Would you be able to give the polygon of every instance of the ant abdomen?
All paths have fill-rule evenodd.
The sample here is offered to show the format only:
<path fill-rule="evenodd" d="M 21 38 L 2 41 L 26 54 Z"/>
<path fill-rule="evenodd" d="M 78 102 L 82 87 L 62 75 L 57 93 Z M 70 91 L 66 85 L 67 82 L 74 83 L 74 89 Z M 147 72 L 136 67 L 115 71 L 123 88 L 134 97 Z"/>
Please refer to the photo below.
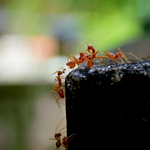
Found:
<path fill-rule="evenodd" d="M 56 146 L 57 148 L 56 149 L 60 147 L 61 145 L 61 143 L 59 139 L 57 142 L 56 140 Z"/>

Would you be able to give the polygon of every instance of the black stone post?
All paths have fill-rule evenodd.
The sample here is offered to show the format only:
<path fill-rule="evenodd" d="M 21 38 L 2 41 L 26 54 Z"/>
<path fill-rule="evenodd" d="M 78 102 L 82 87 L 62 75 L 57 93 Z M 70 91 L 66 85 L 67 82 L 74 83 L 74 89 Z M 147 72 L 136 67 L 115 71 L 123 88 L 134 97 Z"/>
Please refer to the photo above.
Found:
<path fill-rule="evenodd" d="M 150 108 L 150 87 L 150 61 L 144 61 L 142 62 L 131 63 L 125 64 L 119 64 L 100 66 L 95 66 L 91 68 L 83 67 L 85 68 L 78 68 L 70 72 L 67 76 L 65 81 L 66 101 L 67 125 L 67 131 L 68 137 L 76 132 L 76 135 L 69 144 L 69 150 L 84 150 L 91 149 L 89 150 L 100 149 L 105 146 L 104 150 L 107 149 L 113 148 L 121 150 L 125 146 L 129 148 L 133 147 L 134 148 L 138 147 L 139 142 L 144 146 L 150 142 L 146 143 L 147 136 L 149 140 L 150 132 L 150 116 L 149 112 Z"/>

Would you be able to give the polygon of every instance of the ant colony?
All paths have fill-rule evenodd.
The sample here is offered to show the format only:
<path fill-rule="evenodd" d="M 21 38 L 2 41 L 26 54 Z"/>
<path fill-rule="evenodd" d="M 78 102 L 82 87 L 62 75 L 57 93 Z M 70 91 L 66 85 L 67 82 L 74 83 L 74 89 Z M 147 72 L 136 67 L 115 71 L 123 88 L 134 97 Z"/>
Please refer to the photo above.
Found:
<path fill-rule="evenodd" d="M 113 65 L 114 63 L 114 62 L 123 64 L 124 63 L 129 63 L 132 61 L 129 61 L 125 55 L 126 54 L 132 55 L 134 57 L 140 61 L 143 61 L 132 53 L 123 53 L 118 47 L 118 51 L 114 54 L 115 53 L 109 53 L 108 51 L 104 50 L 104 53 L 100 55 L 100 54 L 99 50 L 96 51 L 94 47 L 86 42 L 85 43 L 81 45 L 78 49 L 84 45 L 85 44 L 88 46 L 86 47 L 88 48 L 84 49 L 78 53 L 78 57 L 75 56 L 77 55 L 71 55 L 67 58 L 67 62 L 66 64 L 69 70 L 70 69 L 75 69 L 76 66 L 79 66 L 80 68 L 80 64 L 85 63 L 87 63 L 86 64 L 88 68 L 92 68 L 94 64 L 94 62 L 98 62 L 102 67 L 103 65 L 101 61 L 102 60 L 103 62 L 103 58 L 105 61 L 105 65 L 106 63 L 106 59 L 109 59 L 113 61 Z M 65 96 L 65 88 L 61 85 L 65 83 L 62 81 L 66 78 L 62 75 L 65 74 L 66 69 L 62 67 L 59 69 L 51 75 L 57 74 L 55 78 L 55 82 L 56 82 L 53 86 L 53 90 L 51 90 L 51 93 L 59 107 L 60 109 L 60 105 L 66 105 L 63 103 L 59 102 L 59 100 L 64 98 Z M 65 148 L 68 150 L 68 146 L 69 142 L 71 142 L 76 135 L 76 133 L 73 134 L 68 137 L 65 136 L 64 135 L 62 139 L 62 135 L 67 132 L 66 126 L 57 132 L 57 130 L 59 126 L 65 118 L 65 116 L 58 125 L 57 125 L 54 138 L 50 138 L 50 140 L 56 140 L 56 150 L 60 148 L 61 146 Z M 54 92 L 56 92 L 58 96 L 56 97 L 54 94 Z M 66 131 L 64 132 L 61 131 L 65 130 L 66 128 Z"/>

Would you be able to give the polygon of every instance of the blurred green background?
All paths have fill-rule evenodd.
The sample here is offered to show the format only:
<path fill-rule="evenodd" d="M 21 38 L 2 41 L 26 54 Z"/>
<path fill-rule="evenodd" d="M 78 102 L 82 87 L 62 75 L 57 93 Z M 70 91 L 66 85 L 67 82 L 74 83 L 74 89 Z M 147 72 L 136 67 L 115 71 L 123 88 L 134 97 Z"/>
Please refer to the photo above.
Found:
<path fill-rule="evenodd" d="M 65 115 L 65 107 L 63 106 L 59 109 L 54 99 L 50 93 L 50 91 L 54 82 L 55 75 L 51 76 L 51 74 L 63 66 L 66 67 L 67 57 L 71 54 L 78 53 L 80 50 L 75 50 L 85 42 L 91 44 L 102 53 L 105 49 L 110 51 L 119 47 L 125 47 L 129 43 L 133 43 L 126 49 L 128 52 L 130 46 L 131 47 L 136 50 L 136 47 L 140 47 L 140 56 L 146 53 L 146 57 L 150 56 L 149 46 L 150 20 L 150 0 L 87 0 L 85 1 L 77 0 L 0 0 L 0 7 L 0 149 L 5 150 L 55 150 L 55 141 L 50 141 L 49 138 L 53 138 L 55 131 L 55 129 L 58 124 Z M 63 128 L 65 125 L 65 121 L 62 126 Z M 144 48 L 140 45 L 147 46 Z M 83 46 L 82 50 L 87 46 Z M 55 97 L 58 97 L 57 92 Z M 142 45 L 138 43 L 143 42 Z"/>
<path fill-rule="evenodd" d="M 7 32 L 9 33 L 33 35 L 38 34 L 55 35 L 53 32 L 53 24 L 58 23 L 64 25 L 63 20 L 68 22 L 68 28 L 73 30 L 71 34 L 75 34 L 73 38 L 77 38 L 78 42 L 78 46 L 80 42 L 81 44 L 86 41 L 91 43 L 101 50 L 111 48 L 122 44 L 132 39 L 140 37 L 144 35 L 143 22 L 144 20 L 149 18 L 149 10 L 150 0 L 128 0 L 124 1 L 120 0 L 99 0 L 101 1 L 95 0 L 80 1 L 78 0 L 58 0 L 54 1 L 50 0 L 25 0 L 27 1 L 19 0 L 21 1 L 13 0 L 3 1 L 3 8 L 7 9 L 9 15 L 8 17 Z M 69 27 L 73 26 L 74 28 Z"/>

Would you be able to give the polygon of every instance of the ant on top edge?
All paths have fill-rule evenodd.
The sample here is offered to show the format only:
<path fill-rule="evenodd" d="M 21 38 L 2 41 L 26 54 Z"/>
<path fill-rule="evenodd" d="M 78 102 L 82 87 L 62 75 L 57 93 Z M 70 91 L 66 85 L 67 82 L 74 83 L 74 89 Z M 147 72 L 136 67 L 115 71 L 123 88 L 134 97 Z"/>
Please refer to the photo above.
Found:
<path fill-rule="evenodd" d="M 79 58 L 75 57 L 75 55 L 70 55 L 67 60 L 69 61 L 65 64 L 71 69 L 75 68 L 76 65 L 80 66 L 79 65 L 82 63 L 86 62 L 87 63 L 87 67 L 89 67 L 89 68 L 93 66 L 94 64 L 94 60 L 101 64 L 102 65 L 99 61 L 95 60 L 98 59 L 105 59 L 105 64 L 106 62 L 106 58 L 108 58 L 116 62 L 121 63 L 115 60 L 117 58 L 113 57 L 110 57 L 110 55 L 107 56 L 105 55 L 109 53 L 105 53 L 101 56 L 99 55 L 99 51 L 96 51 L 94 47 L 92 45 L 88 45 L 88 44 L 86 41 L 85 43 L 81 45 L 78 49 L 85 44 L 87 44 L 87 48 L 82 50 L 82 51 L 78 53 L 80 54 Z M 86 52 L 83 52 L 84 51 Z"/>
<path fill-rule="evenodd" d="M 122 65 L 124 63 L 123 59 L 128 63 L 132 62 L 130 61 L 129 61 L 125 55 L 126 54 L 132 55 L 134 57 L 140 61 L 144 61 L 133 54 L 132 53 L 128 53 L 124 52 L 124 54 L 120 49 L 119 47 L 118 50 L 116 53 L 117 54 L 111 53 L 109 53 L 109 52 L 105 50 L 103 56 L 107 55 L 108 53 L 108 57 L 113 60 L 113 62 L 114 64 L 114 60 L 118 59 L 122 59 L 121 60 Z"/>

